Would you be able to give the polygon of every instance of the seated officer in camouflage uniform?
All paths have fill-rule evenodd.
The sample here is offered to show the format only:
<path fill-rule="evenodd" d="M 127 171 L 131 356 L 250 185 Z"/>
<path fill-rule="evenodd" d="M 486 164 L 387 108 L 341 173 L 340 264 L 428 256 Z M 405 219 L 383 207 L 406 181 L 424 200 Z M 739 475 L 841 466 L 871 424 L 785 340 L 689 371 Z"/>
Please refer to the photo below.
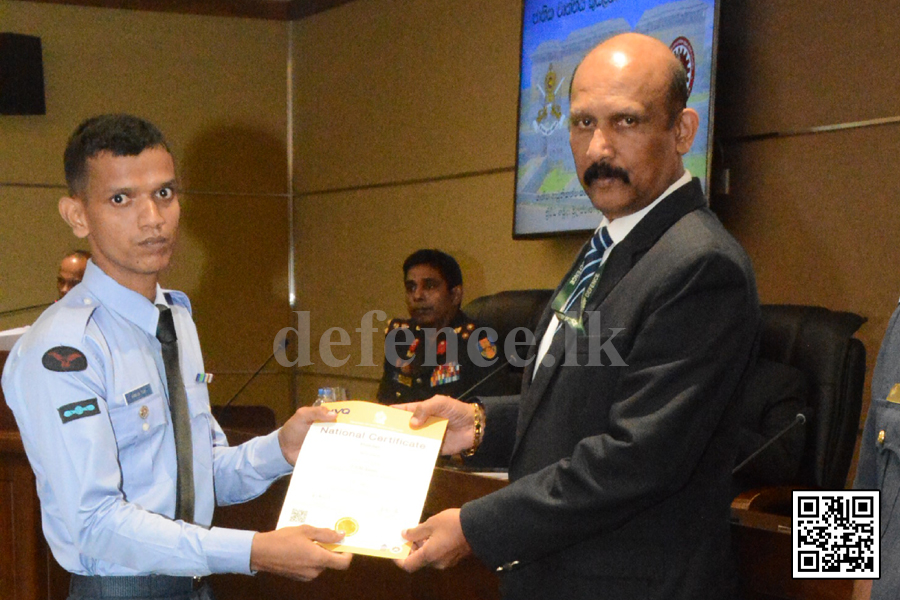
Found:
<path fill-rule="evenodd" d="M 441 394 L 457 398 L 498 367 L 496 334 L 481 328 L 460 310 L 463 293 L 461 270 L 456 260 L 446 253 L 432 249 L 421 249 L 410 255 L 403 264 L 406 292 L 406 303 L 411 318 L 391 320 L 386 330 L 384 371 L 377 395 L 379 402 L 390 404 L 422 400 Z M 482 395 L 490 380 L 477 389 Z"/>

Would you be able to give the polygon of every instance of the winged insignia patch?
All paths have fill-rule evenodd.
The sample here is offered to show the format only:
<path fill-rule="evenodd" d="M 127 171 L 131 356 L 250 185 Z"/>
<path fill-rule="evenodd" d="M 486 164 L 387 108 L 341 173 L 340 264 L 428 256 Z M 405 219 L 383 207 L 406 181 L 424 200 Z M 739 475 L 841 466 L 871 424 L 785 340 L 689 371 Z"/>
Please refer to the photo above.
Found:
<path fill-rule="evenodd" d="M 45 368 L 52 371 L 63 372 L 84 371 L 87 367 L 87 361 L 85 355 L 77 349 L 66 346 L 57 346 L 47 351 L 42 358 L 42 363 Z"/>

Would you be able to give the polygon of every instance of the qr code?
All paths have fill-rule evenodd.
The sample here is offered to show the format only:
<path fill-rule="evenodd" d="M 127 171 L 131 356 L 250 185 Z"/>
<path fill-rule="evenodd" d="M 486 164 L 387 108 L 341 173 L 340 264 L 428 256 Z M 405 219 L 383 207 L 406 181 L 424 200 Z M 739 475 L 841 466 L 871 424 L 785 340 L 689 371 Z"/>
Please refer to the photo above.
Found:
<path fill-rule="evenodd" d="M 793 578 L 840 579 L 859 579 L 878 578 L 880 574 L 879 508 L 880 492 L 876 490 L 858 491 L 793 491 L 792 551 Z"/>
<path fill-rule="evenodd" d="M 291 509 L 289 521 L 293 523 L 306 523 L 308 510 L 295 509 Z"/>

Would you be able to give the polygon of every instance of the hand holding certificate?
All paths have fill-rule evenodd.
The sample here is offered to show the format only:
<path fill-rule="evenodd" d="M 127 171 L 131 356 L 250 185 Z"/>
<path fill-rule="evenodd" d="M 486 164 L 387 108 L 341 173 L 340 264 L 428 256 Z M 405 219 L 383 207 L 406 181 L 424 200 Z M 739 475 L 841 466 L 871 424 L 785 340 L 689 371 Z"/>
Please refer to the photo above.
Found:
<path fill-rule="evenodd" d="M 367 402 L 345 401 L 326 405 L 338 415 L 334 423 L 315 423 L 310 427 L 297 460 L 277 528 L 306 524 L 318 527 L 331 528 L 346 534 L 342 543 L 321 545 L 335 551 L 401 559 L 409 554 L 410 544 L 401 537 L 401 531 L 418 523 L 447 423 L 445 419 L 431 418 L 421 427 L 414 430 L 409 427 L 410 413 L 402 410 Z"/>

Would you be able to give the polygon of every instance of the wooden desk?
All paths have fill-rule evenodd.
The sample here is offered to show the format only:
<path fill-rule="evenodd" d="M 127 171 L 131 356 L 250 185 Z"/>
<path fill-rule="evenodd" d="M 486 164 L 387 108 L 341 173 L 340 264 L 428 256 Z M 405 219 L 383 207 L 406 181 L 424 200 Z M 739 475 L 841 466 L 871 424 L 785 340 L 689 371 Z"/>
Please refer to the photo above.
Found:
<path fill-rule="evenodd" d="M 26 456 L 13 416 L 0 390 L 0 557 L 0 597 L 4 600 L 46 600 L 66 598 L 69 575 L 57 565 L 45 543 L 41 527 L 40 509 L 35 487 L 34 476 Z M 3 350 L 0 354 L 0 372 L 5 364 L 8 353 Z"/>
<path fill-rule="evenodd" d="M 499 599 L 497 576 L 475 559 L 469 558 L 455 567 L 444 571 L 424 570 L 411 575 L 402 571 L 389 560 L 356 555 L 347 572 L 327 571 L 310 583 L 297 582 L 266 574 L 249 577 L 234 575 L 217 575 L 212 577 L 212 585 L 219 600 L 255 600 L 261 598 L 302 598 L 306 600 L 341 600 L 345 599 L 388 600 L 448 600 L 455 599 L 490 600 Z M 450 470 L 436 468 L 423 513 L 427 516 L 451 507 L 458 507 L 464 502 L 491 492 L 504 486 L 505 482 Z M 265 494 L 247 504 L 217 508 L 214 525 L 268 531 L 277 521 L 287 488 L 287 481 L 283 480 L 273 485 Z"/>
<path fill-rule="evenodd" d="M 791 488 L 769 488 L 741 494 L 732 504 L 732 534 L 741 583 L 742 600 L 850 600 L 852 593 L 853 581 L 844 579 L 792 579 L 792 523 L 790 515 Z"/>

